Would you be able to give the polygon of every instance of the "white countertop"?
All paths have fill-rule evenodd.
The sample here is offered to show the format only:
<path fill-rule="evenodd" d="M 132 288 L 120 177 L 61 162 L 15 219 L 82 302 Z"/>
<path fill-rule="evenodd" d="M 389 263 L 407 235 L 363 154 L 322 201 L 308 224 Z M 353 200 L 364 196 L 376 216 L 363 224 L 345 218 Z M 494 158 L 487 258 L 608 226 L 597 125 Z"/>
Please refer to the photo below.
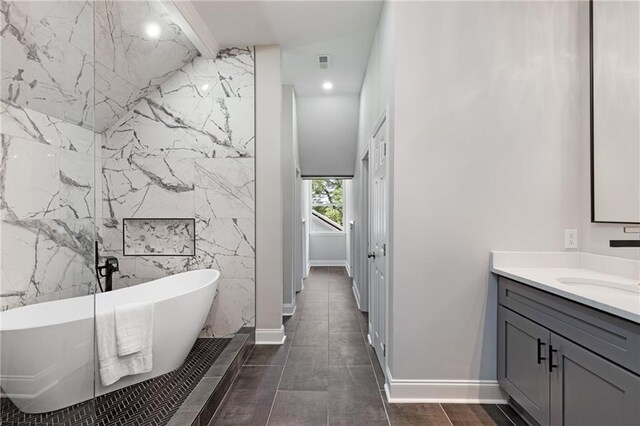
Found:
<path fill-rule="evenodd" d="M 491 252 L 491 271 L 497 274 L 568 299 L 640 324 L 640 260 L 637 261 L 585 253 L 517 252 Z M 617 287 L 625 291 L 603 285 L 591 285 L 590 282 L 610 282 L 612 286 Z M 586 285 L 562 282 L 568 278 L 572 281 L 585 281 Z"/>

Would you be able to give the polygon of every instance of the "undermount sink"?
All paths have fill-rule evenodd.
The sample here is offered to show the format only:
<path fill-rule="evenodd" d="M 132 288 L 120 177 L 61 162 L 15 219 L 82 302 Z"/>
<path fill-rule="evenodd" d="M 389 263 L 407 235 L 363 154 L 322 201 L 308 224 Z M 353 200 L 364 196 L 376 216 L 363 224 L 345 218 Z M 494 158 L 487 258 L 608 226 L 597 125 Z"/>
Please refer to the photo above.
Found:
<path fill-rule="evenodd" d="M 611 281 L 577 277 L 562 277 L 557 279 L 557 281 L 566 285 L 578 286 L 582 288 L 599 291 L 608 291 L 612 290 L 619 294 L 622 293 L 631 296 L 636 296 L 640 295 L 640 283 L 636 284 L 629 284 L 615 281 Z"/>

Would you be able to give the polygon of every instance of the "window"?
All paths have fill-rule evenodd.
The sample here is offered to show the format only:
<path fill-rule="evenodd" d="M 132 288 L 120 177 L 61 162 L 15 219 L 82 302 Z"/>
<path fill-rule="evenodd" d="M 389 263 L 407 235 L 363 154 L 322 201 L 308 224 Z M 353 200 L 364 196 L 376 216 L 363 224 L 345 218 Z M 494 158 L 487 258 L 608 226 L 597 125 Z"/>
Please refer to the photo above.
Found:
<path fill-rule="evenodd" d="M 312 179 L 311 199 L 312 213 L 312 225 L 311 230 L 318 232 L 343 232 L 344 228 L 343 218 L 344 206 L 344 199 L 343 180 L 339 179 Z"/>

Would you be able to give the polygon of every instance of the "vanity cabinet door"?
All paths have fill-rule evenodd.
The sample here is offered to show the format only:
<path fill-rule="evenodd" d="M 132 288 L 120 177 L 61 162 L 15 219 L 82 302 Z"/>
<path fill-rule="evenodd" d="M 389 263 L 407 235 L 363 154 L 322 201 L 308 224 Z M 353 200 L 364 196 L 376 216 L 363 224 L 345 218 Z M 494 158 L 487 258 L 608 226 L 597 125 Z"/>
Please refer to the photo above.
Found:
<path fill-rule="evenodd" d="M 500 384 L 519 405 L 541 425 L 549 425 L 549 408 L 550 376 L 548 372 L 547 353 L 551 331 L 505 308 L 500 305 L 498 313 L 499 332 L 498 337 L 498 379 Z"/>
<path fill-rule="evenodd" d="M 583 426 L 621 425 L 640 426 L 640 377 L 573 343 L 553 333 L 551 336 L 549 356 L 552 363 L 551 374 L 551 425 Z"/>

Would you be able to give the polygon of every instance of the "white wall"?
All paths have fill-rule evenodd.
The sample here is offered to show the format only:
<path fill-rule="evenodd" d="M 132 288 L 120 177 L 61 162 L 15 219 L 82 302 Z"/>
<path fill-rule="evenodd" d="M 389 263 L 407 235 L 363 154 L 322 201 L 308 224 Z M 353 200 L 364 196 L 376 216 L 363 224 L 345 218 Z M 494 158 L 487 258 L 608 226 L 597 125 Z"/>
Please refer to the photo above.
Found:
<path fill-rule="evenodd" d="M 392 329 L 389 365 L 392 378 L 392 396 L 406 396 L 414 391 L 423 397 L 440 397 L 450 389 L 454 398 L 499 398 L 496 381 L 496 287 L 488 271 L 489 250 L 563 250 L 563 229 L 580 226 L 580 168 L 576 160 L 580 153 L 578 62 L 578 3 L 544 2 L 441 2 L 403 3 L 396 4 L 395 121 L 393 192 L 393 232 Z M 406 379 L 419 381 L 403 387 Z"/>
<path fill-rule="evenodd" d="M 309 245 L 309 256 L 311 266 L 346 266 L 347 262 L 346 234 L 342 232 L 316 232 L 310 234 Z"/>
<path fill-rule="evenodd" d="M 330 177 L 353 176 L 354 170 L 358 123 L 359 100 L 357 95 L 333 96 L 297 96 L 297 105 L 299 136 L 299 152 L 302 175 L 313 177 L 326 176 Z"/>
<path fill-rule="evenodd" d="M 362 168 L 361 157 L 368 146 L 371 138 L 374 126 L 388 107 L 389 113 L 389 146 L 393 145 L 394 82 L 395 4 L 391 2 L 384 2 L 375 38 L 371 48 L 367 69 L 361 90 L 359 114 L 358 140 L 355 163 L 355 172 L 352 184 L 354 207 L 349 220 L 354 219 L 356 228 L 356 242 L 358 246 L 358 258 L 354 260 L 355 274 L 354 278 L 355 294 L 359 296 L 358 302 L 361 310 L 368 311 L 368 293 L 367 270 L 368 270 L 366 217 L 368 213 L 364 201 Z"/>
<path fill-rule="evenodd" d="M 282 323 L 283 276 L 283 199 L 281 143 L 282 86 L 281 81 L 281 51 L 279 46 L 255 46 L 256 66 L 256 181 L 256 344 L 282 342 L 284 338 L 284 329 Z"/>
<path fill-rule="evenodd" d="M 296 180 L 297 146 L 298 141 L 295 105 L 295 95 L 293 86 L 285 85 L 282 89 L 282 137 L 281 141 L 283 185 L 283 220 L 284 224 L 283 247 L 284 252 L 283 279 L 283 305 L 285 310 L 292 312 L 295 305 L 295 265 L 296 227 L 300 219 L 295 217 L 296 211 Z"/>
<path fill-rule="evenodd" d="M 385 3 L 361 92 L 358 146 L 353 188 L 356 204 L 353 219 L 362 224 L 364 213 L 360 156 L 365 151 L 373 126 L 388 104 L 392 166 L 391 174 L 390 251 L 391 256 L 388 360 L 391 398 L 430 398 L 489 399 L 501 397 L 496 384 L 496 282 L 488 270 L 490 250 L 563 250 L 563 229 L 580 227 L 583 250 L 638 259 L 640 250 L 608 249 L 608 239 L 626 237 L 620 225 L 590 224 L 589 161 L 588 8 L 587 2 L 401 2 Z M 366 269 L 366 235 L 359 234 L 355 284 L 363 294 L 368 284 L 356 282 Z"/>

